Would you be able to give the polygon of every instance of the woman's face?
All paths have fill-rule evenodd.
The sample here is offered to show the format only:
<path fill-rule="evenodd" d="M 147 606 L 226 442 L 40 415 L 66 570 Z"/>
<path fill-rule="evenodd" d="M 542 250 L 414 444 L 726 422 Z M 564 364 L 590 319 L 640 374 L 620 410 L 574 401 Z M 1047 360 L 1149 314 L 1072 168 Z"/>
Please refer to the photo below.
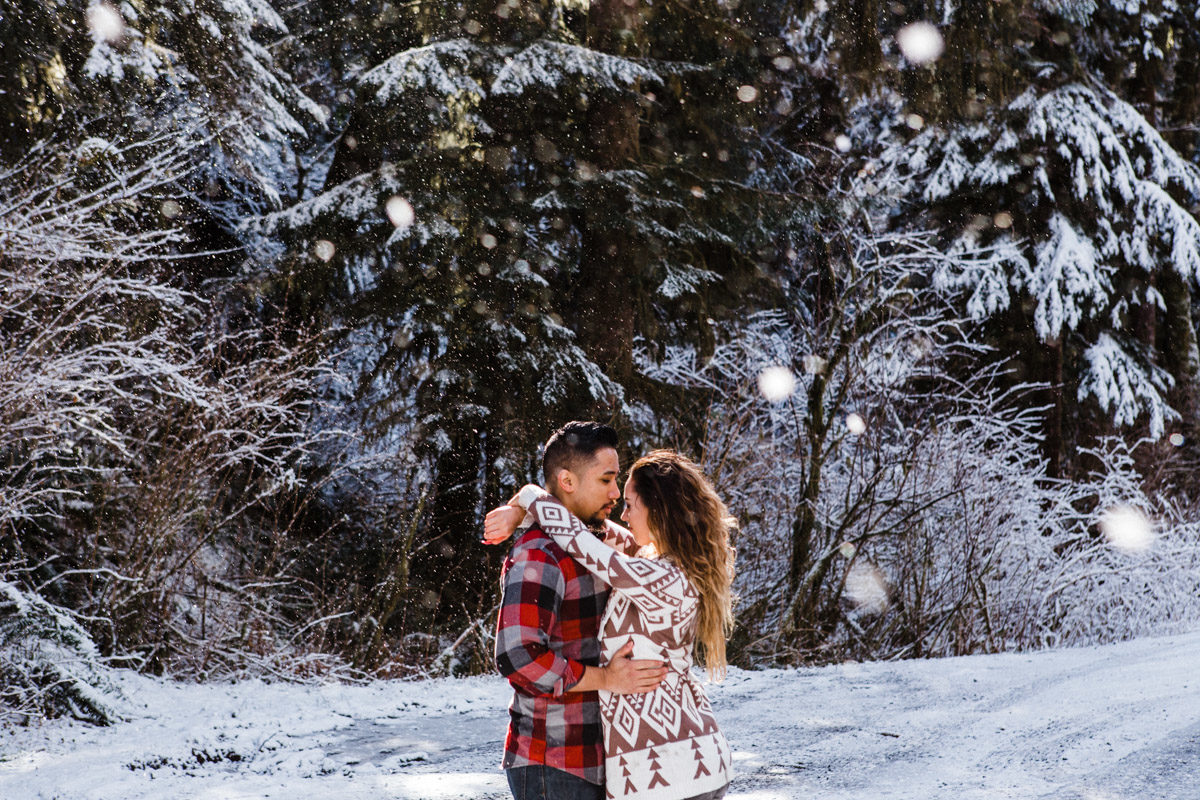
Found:
<path fill-rule="evenodd" d="M 626 522 L 638 545 L 644 546 L 653 542 L 648 522 L 648 514 L 646 508 L 642 503 L 634 488 L 632 479 L 628 479 L 625 485 L 624 492 L 624 510 L 621 518 Z"/>

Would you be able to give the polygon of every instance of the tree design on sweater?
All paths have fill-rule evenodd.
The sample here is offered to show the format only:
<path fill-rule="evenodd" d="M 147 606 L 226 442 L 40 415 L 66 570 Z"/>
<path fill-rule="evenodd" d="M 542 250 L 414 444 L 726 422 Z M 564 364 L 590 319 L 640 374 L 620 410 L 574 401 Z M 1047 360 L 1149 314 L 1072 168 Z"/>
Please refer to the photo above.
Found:
<path fill-rule="evenodd" d="M 697 769 L 694 777 L 698 779 L 703 776 L 712 774 L 704 764 L 704 755 L 698 741 L 693 739 L 691 743 L 691 747 L 693 751 L 693 758 L 696 763 Z"/>
<path fill-rule="evenodd" d="M 662 768 L 659 763 L 659 756 L 652 747 L 649 751 L 650 767 L 653 772 L 653 777 L 647 788 L 652 789 L 658 786 L 666 786 L 670 784 L 663 776 L 661 770 Z"/>

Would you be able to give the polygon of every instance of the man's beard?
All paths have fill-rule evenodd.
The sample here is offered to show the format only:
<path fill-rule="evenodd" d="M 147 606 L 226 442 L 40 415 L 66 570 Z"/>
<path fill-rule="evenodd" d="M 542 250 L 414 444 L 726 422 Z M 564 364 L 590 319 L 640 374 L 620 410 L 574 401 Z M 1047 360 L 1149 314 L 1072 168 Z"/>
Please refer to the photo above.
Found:
<path fill-rule="evenodd" d="M 595 529 L 603 529 L 612 512 L 615 508 L 615 504 L 608 505 L 600 509 L 591 516 L 587 518 L 583 518 L 584 523 L 590 528 Z"/>

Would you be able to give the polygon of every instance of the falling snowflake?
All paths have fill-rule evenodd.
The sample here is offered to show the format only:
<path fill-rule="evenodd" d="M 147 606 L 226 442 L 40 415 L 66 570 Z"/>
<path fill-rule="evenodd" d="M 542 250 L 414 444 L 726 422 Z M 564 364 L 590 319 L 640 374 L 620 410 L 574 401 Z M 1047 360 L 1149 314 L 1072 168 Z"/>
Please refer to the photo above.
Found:
<path fill-rule="evenodd" d="M 1110 545 L 1123 552 L 1134 553 L 1147 550 L 1154 542 L 1154 534 L 1151 522 L 1142 512 L 1132 506 L 1122 505 L 1108 509 L 1102 516 L 1099 522 L 1100 530 Z"/>
<path fill-rule="evenodd" d="M 942 35 L 934 25 L 928 22 L 922 21 L 912 23 L 901 28 L 896 35 L 896 40 L 899 47 L 906 60 L 913 64 L 920 65 L 928 64 L 934 61 L 942 55 L 945 45 Z"/>
<path fill-rule="evenodd" d="M 118 41 L 124 34 L 125 25 L 124 20 L 119 11 L 110 4 L 102 2 L 94 5 L 89 8 L 86 15 L 87 23 L 94 37 L 99 41 L 112 42 Z"/>
<path fill-rule="evenodd" d="M 393 196 L 386 202 L 385 209 L 389 219 L 395 227 L 400 229 L 407 228 L 412 225 L 415 220 L 415 213 L 411 203 L 402 197 Z"/>
<path fill-rule="evenodd" d="M 327 240 L 318 240 L 314 246 L 314 255 L 320 260 L 324 262 L 330 261 L 333 257 L 335 253 L 335 245 L 331 242 Z"/>
<path fill-rule="evenodd" d="M 857 436 L 865 432 L 866 428 L 866 423 L 862 416 L 856 413 L 849 413 L 846 418 L 846 425 L 850 433 Z"/>
<path fill-rule="evenodd" d="M 796 384 L 795 377 L 788 368 L 780 366 L 774 366 L 762 370 L 758 377 L 759 390 L 768 401 L 778 402 L 787 398 L 794 392 Z"/>

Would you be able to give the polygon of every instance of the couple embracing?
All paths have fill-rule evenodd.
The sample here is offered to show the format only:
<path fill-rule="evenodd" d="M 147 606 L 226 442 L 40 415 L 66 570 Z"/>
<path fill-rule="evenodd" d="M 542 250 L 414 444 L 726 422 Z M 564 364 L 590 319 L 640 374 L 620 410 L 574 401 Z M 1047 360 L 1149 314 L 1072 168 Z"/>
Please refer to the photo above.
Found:
<path fill-rule="evenodd" d="M 487 514 L 484 541 L 495 545 L 520 530 L 504 565 L 495 654 L 496 666 L 515 689 L 503 763 L 515 800 L 599 800 L 602 796 L 663 800 L 717 800 L 724 796 L 730 779 L 731 755 L 700 682 L 691 670 L 697 643 L 710 676 L 721 677 L 725 668 L 725 638 L 732 624 L 730 522 L 724 505 L 695 463 L 672 451 L 654 451 L 634 463 L 624 487 L 626 529 L 608 519 L 621 496 L 616 431 L 603 424 L 574 421 L 552 434 L 542 454 L 545 487 L 526 485 L 510 503 Z"/>

